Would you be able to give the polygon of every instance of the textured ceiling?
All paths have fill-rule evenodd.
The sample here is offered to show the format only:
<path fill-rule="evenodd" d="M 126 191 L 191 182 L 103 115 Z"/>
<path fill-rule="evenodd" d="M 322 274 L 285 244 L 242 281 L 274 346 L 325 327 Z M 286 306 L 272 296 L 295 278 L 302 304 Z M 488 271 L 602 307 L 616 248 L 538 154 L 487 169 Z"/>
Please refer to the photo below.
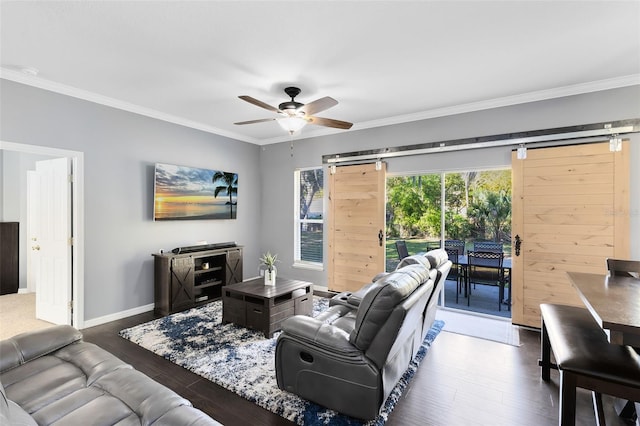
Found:
<path fill-rule="evenodd" d="M 347 1 L 156 1 L 2 1 L 0 8 L 0 68 L 1 77 L 88 99 L 257 144 L 278 142 L 289 139 L 275 121 L 236 127 L 233 122 L 271 117 L 275 114 L 238 99 L 238 95 L 248 95 L 275 106 L 288 99 L 281 89 L 292 84 L 303 89 L 297 101 L 305 103 L 330 95 L 340 104 L 317 115 L 354 122 L 353 130 L 443 115 L 640 83 L 640 1 L 581 1 Z M 343 131 L 308 125 L 298 138 Z M 26 66 L 40 71 L 36 77 L 22 71 Z"/>

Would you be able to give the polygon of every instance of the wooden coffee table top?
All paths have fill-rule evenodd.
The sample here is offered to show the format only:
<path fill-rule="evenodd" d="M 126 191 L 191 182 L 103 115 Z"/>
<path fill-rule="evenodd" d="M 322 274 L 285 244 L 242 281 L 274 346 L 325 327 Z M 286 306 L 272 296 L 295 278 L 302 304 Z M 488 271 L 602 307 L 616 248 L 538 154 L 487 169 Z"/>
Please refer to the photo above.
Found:
<path fill-rule="evenodd" d="M 312 283 L 299 280 L 293 280 L 280 277 L 276 277 L 276 286 L 265 286 L 263 277 L 256 278 L 227 286 L 223 288 L 239 294 L 249 295 L 269 299 L 277 297 L 281 295 L 288 294 L 295 290 L 313 285 Z"/>

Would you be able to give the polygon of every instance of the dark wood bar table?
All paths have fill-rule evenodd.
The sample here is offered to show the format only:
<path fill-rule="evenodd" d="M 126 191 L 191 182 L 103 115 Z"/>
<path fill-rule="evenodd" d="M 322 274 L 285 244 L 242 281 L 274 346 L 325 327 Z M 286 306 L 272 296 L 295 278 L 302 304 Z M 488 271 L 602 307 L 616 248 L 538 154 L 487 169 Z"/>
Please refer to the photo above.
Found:
<path fill-rule="evenodd" d="M 632 277 L 614 276 L 574 272 L 567 272 L 569 278 L 587 308 L 602 328 L 609 331 L 609 342 L 615 344 L 626 344 L 636 347 L 640 347 L 640 279 Z"/>

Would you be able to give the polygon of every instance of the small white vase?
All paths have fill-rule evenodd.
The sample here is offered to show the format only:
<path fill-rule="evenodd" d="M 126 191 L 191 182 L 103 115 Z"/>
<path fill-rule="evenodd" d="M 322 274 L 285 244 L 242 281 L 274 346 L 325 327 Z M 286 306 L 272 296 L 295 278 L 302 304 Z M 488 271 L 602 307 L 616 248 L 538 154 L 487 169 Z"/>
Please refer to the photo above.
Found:
<path fill-rule="evenodd" d="M 267 286 L 275 286 L 277 271 L 277 270 L 274 266 L 271 270 L 267 269 L 264 272 L 264 285 Z"/>

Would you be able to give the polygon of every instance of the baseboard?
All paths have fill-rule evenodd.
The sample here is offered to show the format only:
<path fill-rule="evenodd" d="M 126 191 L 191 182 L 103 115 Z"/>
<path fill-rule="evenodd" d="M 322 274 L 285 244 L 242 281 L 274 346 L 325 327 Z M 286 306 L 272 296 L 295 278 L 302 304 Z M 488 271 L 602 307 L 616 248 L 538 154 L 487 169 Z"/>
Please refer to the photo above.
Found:
<path fill-rule="evenodd" d="M 32 292 L 27 288 L 19 288 L 17 293 L 20 294 L 27 294 Z"/>
<path fill-rule="evenodd" d="M 146 305 L 115 313 L 100 317 L 84 321 L 83 329 L 100 325 L 110 322 L 151 311 L 154 309 L 154 303 Z"/>

